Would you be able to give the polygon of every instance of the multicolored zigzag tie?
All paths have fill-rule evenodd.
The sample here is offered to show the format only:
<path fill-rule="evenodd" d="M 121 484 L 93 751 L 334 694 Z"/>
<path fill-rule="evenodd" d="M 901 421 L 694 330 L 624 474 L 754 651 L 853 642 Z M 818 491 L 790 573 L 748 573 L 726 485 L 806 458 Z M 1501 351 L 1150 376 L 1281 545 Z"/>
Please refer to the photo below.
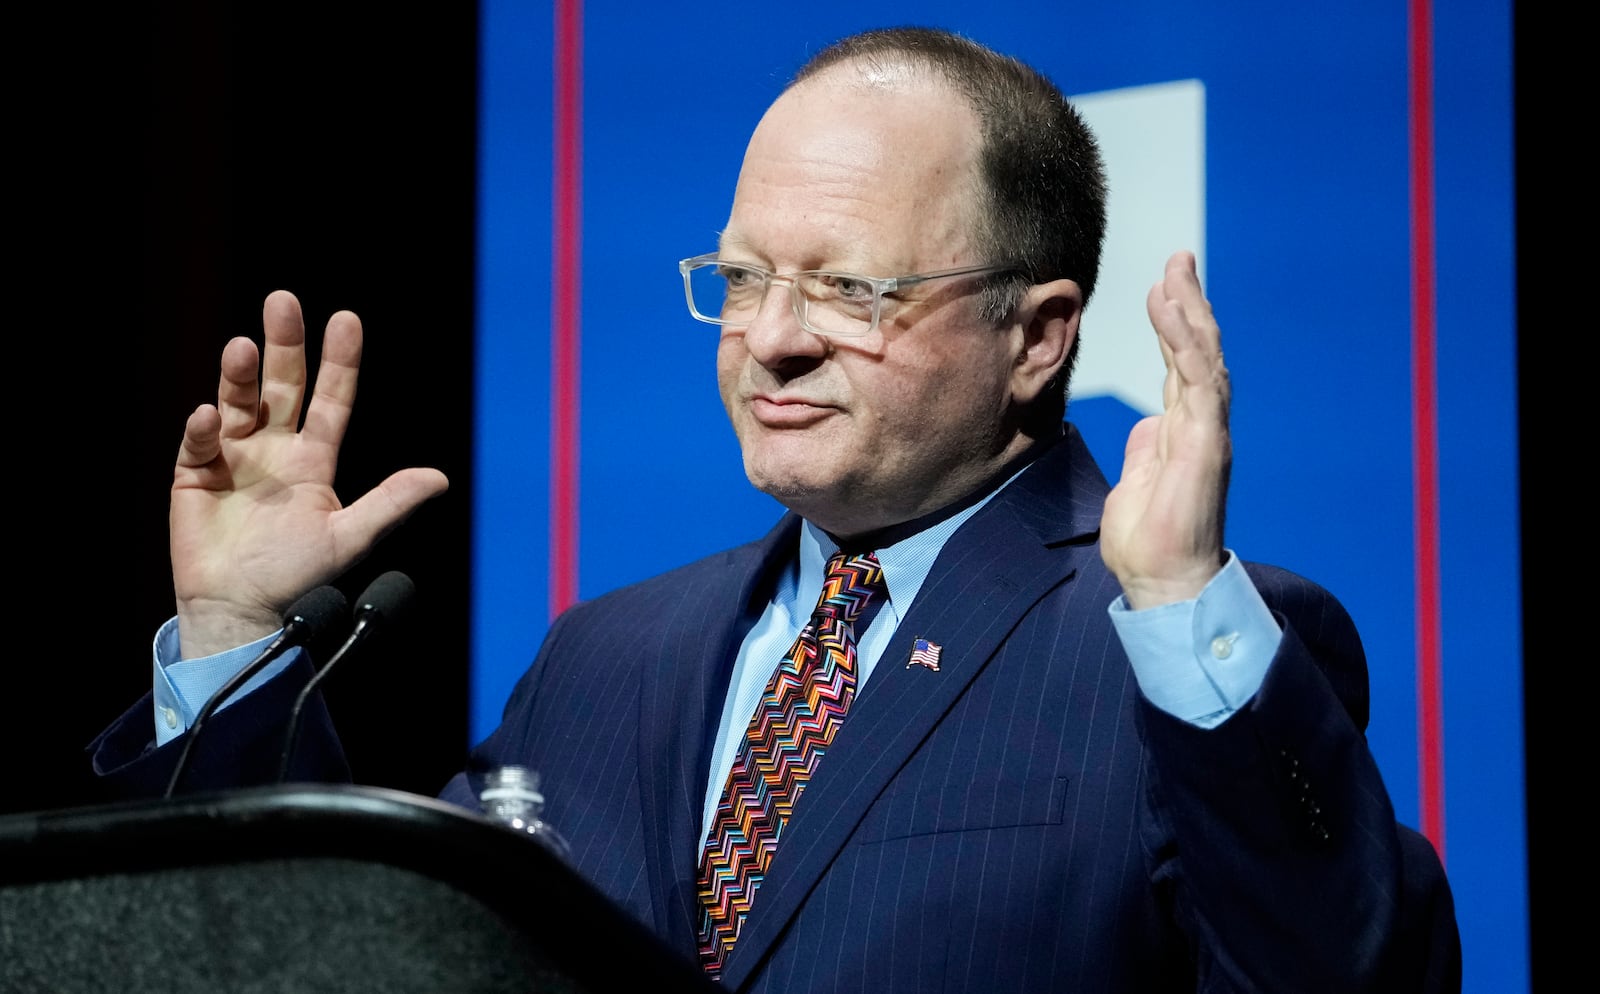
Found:
<path fill-rule="evenodd" d="M 718 979 L 761 885 L 795 805 L 836 734 L 852 702 L 856 687 L 855 622 L 875 596 L 886 593 L 882 571 L 873 553 L 848 556 L 839 551 L 829 561 L 821 595 L 811 619 L 773 675 L 747 729 L 712 824 L 701 859 L 698 893 L 702 911 L 699 938 L 700 963 L 710 978 Z"/>

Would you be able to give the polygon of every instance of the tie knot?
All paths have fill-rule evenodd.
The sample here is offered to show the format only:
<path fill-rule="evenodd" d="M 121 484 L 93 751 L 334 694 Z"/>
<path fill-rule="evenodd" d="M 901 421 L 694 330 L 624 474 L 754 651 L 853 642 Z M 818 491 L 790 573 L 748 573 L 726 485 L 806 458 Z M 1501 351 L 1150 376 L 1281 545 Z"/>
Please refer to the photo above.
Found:
<path fill-rule="evenodd" d="M 838 551 L 829 559 L 821 593 L 816 609 L 816 614 L 839 619 L 852 627 L 874 597 L 886 592 L 882 569 L 874 552 L 852 554 Z"/>

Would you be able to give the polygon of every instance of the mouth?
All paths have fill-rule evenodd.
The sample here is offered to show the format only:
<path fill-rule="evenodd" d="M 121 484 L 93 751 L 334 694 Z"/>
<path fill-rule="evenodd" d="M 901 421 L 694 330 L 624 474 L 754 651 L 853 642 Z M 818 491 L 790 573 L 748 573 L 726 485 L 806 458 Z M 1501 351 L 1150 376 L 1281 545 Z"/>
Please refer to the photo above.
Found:
<path fill-rule="evenodd" d="M 829 404 L 803 398 L 757 394 L 750 399 L 749 410 L 757 422 L 765 427 L 789 429 L 807 427 L 839 412 L 838 408 Z"/>

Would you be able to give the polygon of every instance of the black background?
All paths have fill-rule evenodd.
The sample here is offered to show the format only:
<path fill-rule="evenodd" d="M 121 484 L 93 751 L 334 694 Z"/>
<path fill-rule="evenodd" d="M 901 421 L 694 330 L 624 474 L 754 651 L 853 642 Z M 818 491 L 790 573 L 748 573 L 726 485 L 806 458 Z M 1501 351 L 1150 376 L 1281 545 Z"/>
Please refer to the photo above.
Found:
<path fill-rule="evenodd" d="M 435 5 L 422 20 L 380 3 L 291 3 L 134 5 L 57 21 L 17 37 L 37 60 L 38 73 L 11 103 L 22 111 L 24 139 L 11 147 L 27 178 L 14 182 L 12 298 L 12 341 L 27 340 L 8 377 L 12 447 L 6 512 L 16 539 L 8 572 L 22 595 L 11 626 L 23 642 L 13 666 L 8 784 L 0 800 L 10 811 L 74 805 L 96 796 L 81 747 L 149 688 L 151 637 L 173 611 L 166 529 L 167 492 L 184 420 L 197 405 L 215 399 L 220 349 L 234 335 L 260 336 L 262 299 L 274 288 L 295 291 L 305 311 L 313 370 L 326 318 L 340 308 L 360 314 L 367 336 L 359 395 L 339 467 L 337 491 L 347 502 L 406 465 L 433 465 L 450 476 L 451 490 L 423 508 L 337 584 L 353 601 L 379 572 L 400 568 L 414 579 L 418 596 L 407 618 L 328 678 L 327 693 L 357 780 L 433 795 L 460 765 L 466 739 L 471 468 L 476 15 L 472 4 Z"/>
<path fill-rule="evenodd" d="M 217 356 L 230 336 L 259 333 L 260 301 L 273 288 L 293 289 L 305 308 L 314 358 L 326 316 L 344 307 L 361 314 L 368 334 L 362 385 L 339 473 L 339 493 L 349 500 L 402 466 L 434 465 L 451 477 L 451 492 L 425 507 L 338 584 L 353 599 L 378 572 L 402 568 L 418 583 L 418 602 L 408 622 L 328 681 L 327 695 L 359 781 L 432 794 L 459 765 L 466 734 L 471 466 L 476 13 L 472 4 L 431 5 L 420 18 L 393 4 L 130 4 L 16 22 L 9 117 L 5 418 L 10 657 L 6 662 L 6 779 L 0 812 L 83 804 L 96 796 L 81 747 L 150 686 L 150 637 L 172 611 L 164 516 L 172 463 L 186 414 L 215 395 Z M 1515 7 L 1519 409 L 1522 462 L 1524 677 L 1534 984 L 1553 979 L 1567 943 L 1549 900 L 1570 890 L 1574 845 L 1588 841 L 1572 799 L 1587 793 L 1581 757 L 1592 754 L 1570 693 L 1594 655 L 1551 627 L 1584 615 L 1592 595 L 1556 582 L 1592 574 L 1577 500 L 1594 429 L 1562 395 L 1580 396 L 1591 379 L 1596 337 L 1584 242 L 1566 233 L 1593 196 L 1580 142 L 1587 91 L 1569 68 L 1572 31 L 1525 3 Z"/>

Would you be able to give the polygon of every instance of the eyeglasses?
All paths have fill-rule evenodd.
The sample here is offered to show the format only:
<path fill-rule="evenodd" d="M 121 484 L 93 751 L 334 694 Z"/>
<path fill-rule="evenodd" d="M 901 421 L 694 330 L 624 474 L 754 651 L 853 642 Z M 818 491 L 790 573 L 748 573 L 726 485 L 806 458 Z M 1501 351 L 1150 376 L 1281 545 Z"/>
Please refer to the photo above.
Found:
<path fill-rule="evenodd" d="M 884 278 L 821 270 L 780 275 L 750 264 L 721 259 L 713 252 L 679 261 L 691 316 L 700 321 L 725 326 L 748 326 L 754 319 L 774 282 L 788 285 L 794 313 L 804 329 L 817 335 L 852 338 L 868 335 L 878 327 L 884 295 L 935 279 L 1016 271 L 1016 266 L 986 265 Z"/>

